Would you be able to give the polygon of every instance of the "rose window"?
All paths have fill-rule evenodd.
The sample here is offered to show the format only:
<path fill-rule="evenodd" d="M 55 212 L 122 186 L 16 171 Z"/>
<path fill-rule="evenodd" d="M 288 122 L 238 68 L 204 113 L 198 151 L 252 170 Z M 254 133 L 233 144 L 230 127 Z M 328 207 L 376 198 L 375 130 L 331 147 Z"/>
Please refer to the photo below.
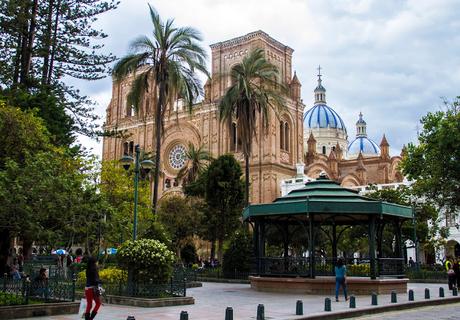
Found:
<path fill-rule="evenodd" d="M 182 145 L 175 145 L 171 150 L 169 156 L 169 163 L 172 168 L 178 170 L 182 168 L 185 164 L 187 160 L 185 147 Z"/>

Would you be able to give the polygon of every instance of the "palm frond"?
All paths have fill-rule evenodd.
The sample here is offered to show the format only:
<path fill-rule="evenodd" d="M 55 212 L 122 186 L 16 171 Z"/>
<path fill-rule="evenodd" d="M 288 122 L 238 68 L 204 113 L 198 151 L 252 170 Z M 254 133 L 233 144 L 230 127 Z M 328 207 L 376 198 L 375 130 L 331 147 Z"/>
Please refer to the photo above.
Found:
<path fill-rule="evenodd" d="M 139 112 L 139 108 L 140 104 L 143 99 L 146 91 L 148 92 L 149 83 L 148 81 L 150 73 L 151 72 L 147 71 L 139 74 L 135 79 L 132 84 L 131 89 L 127 96 L 127 102 L 128 106 L 133 106 L 137 113 Z"/>
<path fill-rule="evenodd" d="M 126 56 L 120 59 L 115 65 L 113 69 L 112 74 L 116 80 L 120 80 L 124 78 L 131 73 L 135 72 L 140 66 L 144 65 L 149 54 L 143 53 L 133 53 Z"/>

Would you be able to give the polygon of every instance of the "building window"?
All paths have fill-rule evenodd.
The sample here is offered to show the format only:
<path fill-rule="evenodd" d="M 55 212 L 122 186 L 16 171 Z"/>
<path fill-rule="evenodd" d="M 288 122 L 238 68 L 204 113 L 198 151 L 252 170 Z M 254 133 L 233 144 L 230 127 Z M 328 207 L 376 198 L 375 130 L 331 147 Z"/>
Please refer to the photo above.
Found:
<path fill-rule="evenodd" d="M 129 149 L 128 154 L 131 156 L 135 155 L 134 154 L 134 142 L 132 141 L 130 142 L 129 143 Z"/>
<path fill-rule="evenodd" d="M 285 140 L 284 146 L 286 151 L 288 151 L 289 153 L 290 149 L 289 147 L 290 145 L 290 135 L 289 126 L 287 122 L 285 122 L 285 129 L 284 127 L 285 132 L 284 136 Z"/>
<path fill-rule="evenodd" d="M 171 181 L 169 178 L 165 180 L 165 189 L 167 189 L 171 187 Z"/>
<path fill-rule="evenodd" d="M 326 155 L 326 146 L 323 146 L 322 149 L 322 154 Z"/>
<path fill-rule="evenodd" d="M 174 169 L 179 170 L 184 166 L 187 160 L 186 152 L 186 148 L 183 145 L 179 144 L 172 148 L 169 154 L 169 162 L 170 166 Z"/>
<path fill-rule="evenodd" d="M 280 149 L 283 150 L 284 150 L 284 122 L 282 121 L 280 121 Z"/>
<path fill-rule="evenodd" d="M 150 114 L 150 99 L 148 98 L 146 98 L 145 107 L 145 112 L 146 114 Z"/>
<path fill-rule="evenodd" d="M 123 145 L 123 155 L 128 155 L 129 151 L 129 142 L 124 142 Z"/>
<path fill-rule="evenodd" d="M 334 145 L 332 148 L 332 151 L 335 151 L 336 149 Z"/>
<path fill-rule="evenodd" d="M 289 124 L 285 121 L 280 121 L 280 148 L 281 150 L 290 151 L 290 131 Z"/>

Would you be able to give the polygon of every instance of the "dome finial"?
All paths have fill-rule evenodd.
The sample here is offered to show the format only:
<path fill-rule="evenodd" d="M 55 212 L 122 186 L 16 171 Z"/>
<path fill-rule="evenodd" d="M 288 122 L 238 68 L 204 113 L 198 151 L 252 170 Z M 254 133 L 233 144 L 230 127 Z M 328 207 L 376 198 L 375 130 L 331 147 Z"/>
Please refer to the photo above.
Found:
<path fill-rule="evenodd" d="M 322 77 L 321 71 L 321 67 L 319 64 L 318 69 L 318 84 L 314 91 L 315 95 L 315 104 L 324 104 L 326 103 L 325 96 L 326 89 L 322 86 L 322 82 L 321 75 Z"/>
<path fill-rule="evenodd" d="M 361 111 L 359 114 L 359 119 L 356 124 L 357 131 L 356 136 L 357 137 L 367 137 L 366 127 L 367 125 L 363 118 L 363 115 Z"/>

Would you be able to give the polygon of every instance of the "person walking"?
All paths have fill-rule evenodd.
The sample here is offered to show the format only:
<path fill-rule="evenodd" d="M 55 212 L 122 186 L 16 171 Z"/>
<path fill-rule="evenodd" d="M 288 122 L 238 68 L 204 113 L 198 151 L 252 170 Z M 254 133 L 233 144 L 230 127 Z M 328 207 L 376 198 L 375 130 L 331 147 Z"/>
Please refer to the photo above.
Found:
<path fill-rule="evenodd" d="M 337 261 L 335 268 L 336 284 L 336 288 L 335 292 L 336 302 L 339 302 L 339 297 L 338 299 L 339 294 L 340 286 L 341 288 L 342 286 L 346 302 L 348 299 L 347 294 L 346 273 L 346 267 L 344 264 L 343 259 L 339 258 Z"/>
<path fill-rule="evenodd" d="M 452 262 L 448 261 L 450 262 L 446 264 L 447 269 L 448 268 L 447 272 L 448 278 L 448 284 L 449 290 L 453 290 L 454 287 L 456 287 L 456 276 L 455 271 L 454 271 Z"/>
<path fill-rule="evenodd" d="M 85 320 L 89 320 L 94 319 L 97 314 L 101 304 L 100 298 L 99 287 L 100 281 L 98 272 L 98 268 L 96 258 L 92 257 L 89 257 L 87 263 L 86 274 L 86 278 L 85 295 L 87 302 L 85 313 Z M 95 307 L 91 312 L 92 306 L 92 302 L 95 301 Z"/>
<path fill-rule="evenodd" d="M 456 284 L 457 288 L 460 288 L 460 263 L 459 258 L 455 258 L 453 264 L 453 268 L 456 278 Z"/>

